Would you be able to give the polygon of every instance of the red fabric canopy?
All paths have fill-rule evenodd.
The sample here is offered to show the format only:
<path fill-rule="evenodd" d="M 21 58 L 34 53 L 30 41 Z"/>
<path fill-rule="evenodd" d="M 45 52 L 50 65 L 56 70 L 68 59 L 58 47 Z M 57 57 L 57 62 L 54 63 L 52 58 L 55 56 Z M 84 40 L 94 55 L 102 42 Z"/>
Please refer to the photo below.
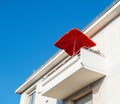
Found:
<path fill-rule="evenodd" d="M 61 49 L 63 49 L 71 56 L 72 56 L 79 53 L 80 52 L 80 48 L 84 47 L 88 48 L 92 47 L 96 45 L 93 41 L 80 31 L 77 29 L 75 28 L 71 30 L 60 38 L 55 44 L 55 46 L 56 46 Z"/>

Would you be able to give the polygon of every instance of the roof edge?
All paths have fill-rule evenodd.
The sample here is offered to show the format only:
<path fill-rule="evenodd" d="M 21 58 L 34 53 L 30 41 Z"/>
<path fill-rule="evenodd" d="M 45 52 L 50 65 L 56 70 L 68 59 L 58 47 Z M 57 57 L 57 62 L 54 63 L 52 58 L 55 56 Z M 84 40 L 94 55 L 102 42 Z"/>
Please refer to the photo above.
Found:
<path fill-rule="evenodd" d="M 117 2 L 111 3 L 113 4 L 104 11 L 97 17 L 87 26 L 86 27 L 83 32 L 89 37 L 91 38 L 92 37 L 95 35 L 96 35 L 97 31 L 98 32 L 107 25 L 119 15 L 120 15 L 120 1 L 115 1 Z"/>

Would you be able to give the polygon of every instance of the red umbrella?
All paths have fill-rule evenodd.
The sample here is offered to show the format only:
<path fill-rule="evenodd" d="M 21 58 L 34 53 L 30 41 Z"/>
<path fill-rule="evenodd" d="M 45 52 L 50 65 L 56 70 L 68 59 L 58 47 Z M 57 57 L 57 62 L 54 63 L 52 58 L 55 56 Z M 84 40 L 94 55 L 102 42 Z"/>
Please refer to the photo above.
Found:
<path fill-rule="evenodd" d="M 75 28 L 75 29 L 70 30 L 70 31 L 61 37 L 55 44 L 55 46 L 56 46 L 61 49 L 63 49 L 71 56 L 72 56 L 79 53 L 80 52 L 80 48 L 84 47 L 88 48 L 92 47 L 96 45 L 93 41 L 80 31 L 79 30 Z"/>

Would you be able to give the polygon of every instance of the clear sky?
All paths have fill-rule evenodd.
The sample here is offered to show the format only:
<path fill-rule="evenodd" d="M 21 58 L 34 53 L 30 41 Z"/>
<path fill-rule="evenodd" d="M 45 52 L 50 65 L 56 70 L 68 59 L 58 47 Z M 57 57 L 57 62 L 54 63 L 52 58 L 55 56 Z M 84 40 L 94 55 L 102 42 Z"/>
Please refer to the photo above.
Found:
<path fill-rule="evenodd" d="M 81 30 L 89 24 L 92 20 L 115 0 L 0 0 L 0 92 L 1 90 L 0 99 L 0 104 L 19 104 L 20 96 L 17 94 L 15 94 L 15 90 L 24 82 L 29 75 L 30 75 L 43 64 L 54 54 L 59 50 L 54 46 L 54 42 L 62 36 L 62 35 L 70 30 L 75 27 Z"/>

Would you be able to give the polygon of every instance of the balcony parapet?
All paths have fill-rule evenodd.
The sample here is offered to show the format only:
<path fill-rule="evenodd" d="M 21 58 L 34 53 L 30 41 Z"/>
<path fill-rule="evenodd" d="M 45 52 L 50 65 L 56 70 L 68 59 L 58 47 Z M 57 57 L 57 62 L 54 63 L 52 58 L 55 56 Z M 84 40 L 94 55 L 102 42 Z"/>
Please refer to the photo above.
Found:
<path fill-rule="evenodd" d="M 56 68 L 53 68 L 53 72 L 51 69 L 51 72 L 45 75 L 48 75 L 44 77 L 42 81 L 42 88 L 41 86 L 40 91 L 42 95 L 50 97 L 59 99 L 63 99 L 67 97 L 73 93 L 92 83 L 96 81 L 105 76 L 104 71 L 102 71 L 104 68 L 104 57 L 102 56 L 101 55 L 99 51 L 98 54 L 96 50 L 96 52 L 90 51 L 92 50 L 81 49 L 80 55 L 77 55 L 73 57 L 69 57 L 60 64 L 61 65 L 56 66 Z"/>

